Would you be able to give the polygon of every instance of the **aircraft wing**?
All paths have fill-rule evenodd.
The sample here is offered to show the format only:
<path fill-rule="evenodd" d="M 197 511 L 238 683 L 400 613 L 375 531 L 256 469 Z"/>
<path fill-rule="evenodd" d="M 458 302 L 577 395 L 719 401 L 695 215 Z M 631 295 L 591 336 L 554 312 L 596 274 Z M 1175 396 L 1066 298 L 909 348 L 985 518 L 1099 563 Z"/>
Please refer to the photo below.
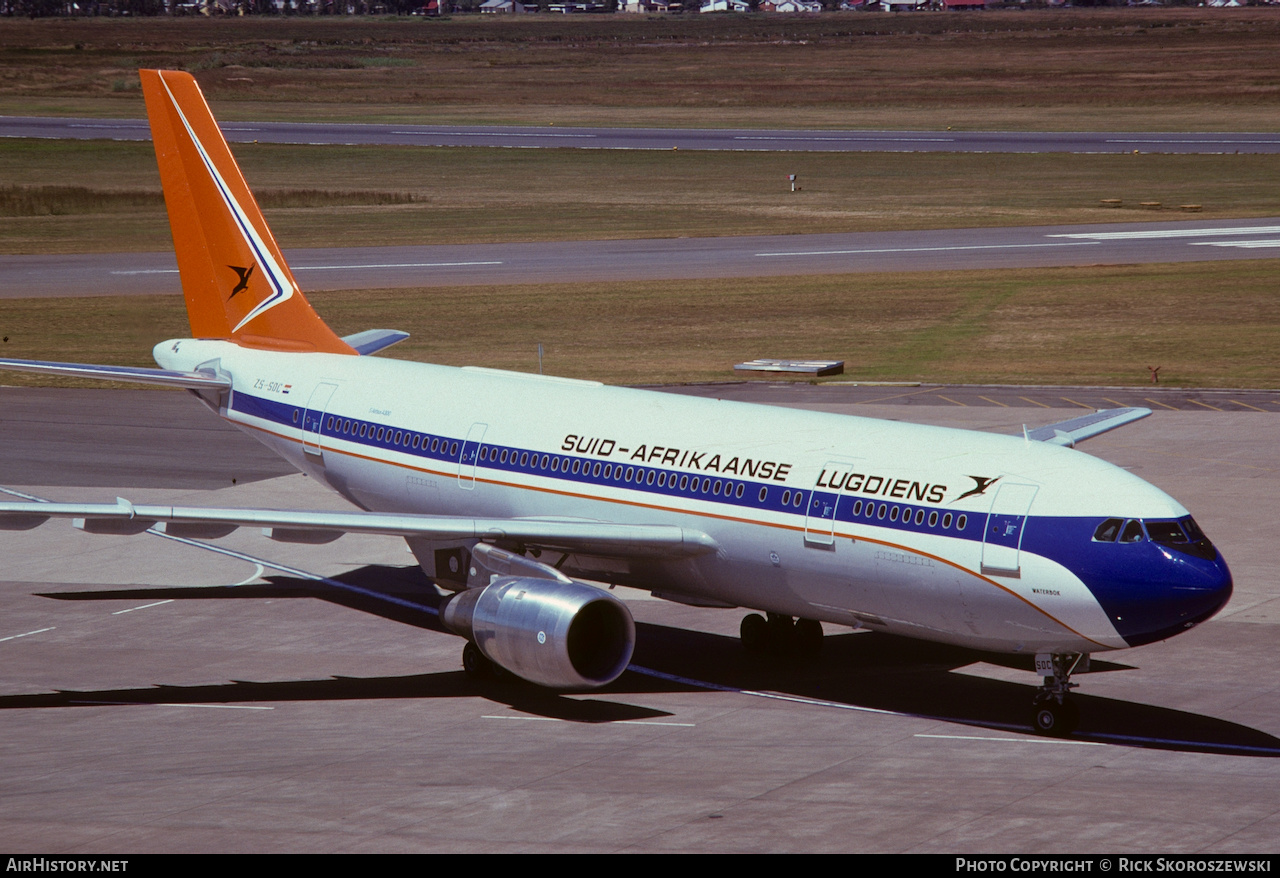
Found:
<path fill-rule="evenodd" d="M 71 518 L 76 527 L 90 533 L 135 534 L 156 527 L 170 535 L 194 538 L 217 538 L 243 526 L 263 527 L 265 535 L 280 542 L 319 543 L 330 541 L 345 533 L 365 533 L 444 540 L 473 539 L 498 543 L 514 543 L 570 552 L 590 551 L 594 555 L 686 557 L 714 552 L 719 546 L 704 532 L 666 525 L 630 525 L 590 520 L 550 518 L 477 519 L 425 515 L 360 512 L 334 512 L 135 505 L 121 498 L 114 504 L 35 502 L 0 502 L 0 530 L 23 530 L 33 528 L 53 518 Z"/>
<path fill-rule="evenodd" d="M 1072 447 L 1079 442 L 1151 415 L 1153 410 L 1140 407 L 1129 407 L 1106 410 L 1101 410 L 1061 422 L 1029 430 L 1023 430 L 1027 439 L 1068 447 Z"/>
<path fill-rule="evenodd" d="M 210 372 L 198 371 L 191 372 L 151 368 L 42 361 L 0 358 L 0 369 L 30 372 L 47 375 L 55 375 L 148 384 L 202 390 L 231 388 L 231 379 Z"/>

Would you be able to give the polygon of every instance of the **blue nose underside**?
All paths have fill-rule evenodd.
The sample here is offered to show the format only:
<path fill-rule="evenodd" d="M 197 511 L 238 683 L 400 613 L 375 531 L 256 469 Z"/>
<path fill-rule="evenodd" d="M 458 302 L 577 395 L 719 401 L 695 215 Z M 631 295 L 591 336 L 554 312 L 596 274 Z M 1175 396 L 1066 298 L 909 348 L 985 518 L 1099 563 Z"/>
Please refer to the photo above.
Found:
<path fill-rule="evenodd" d="M 1050 557 L 1069 568 L 1088 588 L 1129 647 L 1162 640 L 1182 632 L 1213 616 L 1228 602 L 1234 588 L 1231 573 L 1221 554 L 1205 542 L 1207 558 L 1148 540 L 1131 544 L 1092 541 L 1092 523 L 1080 522 L 1080 527 L 1056 528 L 1056 539 L 1040 540 L 1029 529 L 1022 547 Z M 1046 528 L 1041 535 L 1053 532 Z"/>

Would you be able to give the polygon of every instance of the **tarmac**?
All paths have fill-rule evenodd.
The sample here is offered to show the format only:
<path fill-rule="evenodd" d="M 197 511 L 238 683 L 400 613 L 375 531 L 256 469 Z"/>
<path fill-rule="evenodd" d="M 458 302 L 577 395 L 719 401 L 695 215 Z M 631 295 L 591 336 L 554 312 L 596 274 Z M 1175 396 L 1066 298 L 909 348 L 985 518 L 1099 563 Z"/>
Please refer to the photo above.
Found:
<path fill-rule="evenodd" d="M 735 637 L 742 612 L 691 608 L 620 588 L 638 623 L 638 645 L 632 669 L 606 689 L 569 697 L 514 683 L 477 684 L 460 670 L 461 639 L 440 630 L 432 612 L 437 594 L 396 539 L 349 535 L 322 547 L 273 543 L 252 530 L 205 544 L 148 536 L 87 535 L 57 521 L 26 532 L 0 532 L 4 610 L 0 625 L 0 847 L 14 853 L 115 855 L 154 852 L 680 852 L 1209 853 L 1274 852 L 1280 835 L 1280 686 L 1271 670 L 1280 658 L 1280 590 L 1271 556 L 1280 495 L 1280 417 L 1273 396 L 1230 394 L 1244 406 L 1182 404 L 1171 394 L 1151 417 L 1083 444 L 1083 450 L 1130 469 L 1182 500 L 1229 560 L 1236 594 L 1220 616 L 1171 641 L 1095 657 L 1091 673 L 1076 676 L 1082 727 L 1072 739 L 1047 739 L 1030 734 L 1028 706 L 1038 681 L 1026 662 L 827 626 L 823 655 L 814 663 L 747 657 Z M 178 392 L 2 389 L 0 485 L 50 499 L 342 509 L 347 505 Z M 880 387 L 866 390 L 763 383 L 682 390 L 1005 433 L 1072 417 L 1079 390 L 926 388 L 907 406 Z"/>

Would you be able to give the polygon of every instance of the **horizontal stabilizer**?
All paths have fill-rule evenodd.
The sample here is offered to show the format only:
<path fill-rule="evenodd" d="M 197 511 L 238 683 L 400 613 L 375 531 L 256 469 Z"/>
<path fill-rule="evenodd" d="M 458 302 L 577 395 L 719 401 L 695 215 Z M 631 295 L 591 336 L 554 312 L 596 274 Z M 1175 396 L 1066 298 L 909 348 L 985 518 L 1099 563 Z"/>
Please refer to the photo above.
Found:
<path fill-rule="evenodd" d="M 190 372 L 152 368 L 70 363 L 12 359 L 0 359 L 0 370 L 20 371 L 42 374 L 147 384 L 194 389 L 230 389 L 231 379 L 208 372 Z"/>
<path fill-rule="evenodd" d="M 370 355 L 408 338 L 410 334 L 401 330 L 373 329 L 345 336 L 341 339 L 361 355 Z"/>
<path fill-rule="evenodd" d="M 80 529 L 95 533 L 137 533 L 160 523 L 168 534 L 200 532 L 215 533 L 225 528 L 248 526 L 270 529 L 272 539 L 315 543 L 318 533 L 361 533 L 448 540 L 476 539 L 611 556 L 658 555 L 666 558 L 695 556 L 716 551 L 718 545 L 705 533 L 672 525 L 631 525 L 575 519 L 476 519 L 406 514 L 235 509 L 138 505 L 119 500 L 116 504 L 0 502 L 0 529 L 25 529 L 39 524 L 38 519 L 72 518 Z"/>
<path fill-rule="evenodd" d="M 1130 407 L 1106 410 L 1101 410 L 1065 421 L 1025 431 L 1026 439 L 1062 446 L 1071 447 L 1081 441 L 1149 416 L 1153 410 L 1140 407 Z"/>

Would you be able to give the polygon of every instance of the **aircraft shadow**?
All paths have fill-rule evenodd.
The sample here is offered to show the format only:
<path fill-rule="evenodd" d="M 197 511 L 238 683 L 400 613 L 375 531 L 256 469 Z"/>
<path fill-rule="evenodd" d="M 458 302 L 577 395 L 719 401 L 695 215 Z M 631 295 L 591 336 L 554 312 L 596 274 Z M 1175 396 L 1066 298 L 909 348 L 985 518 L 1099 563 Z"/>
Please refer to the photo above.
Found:
<path fill-rule="evenodd" d="M 657 673 L 632 670 L 588 697 L 560 695 L 511 678 L 477 682 L 459 671 L 423 675 L 268 682 L 237 681 L 209 686 L 148 688 L 0 696 L 0 710 L 116 704 L 255 703 L 319 700 L 482 697 L 525 713 L 560 720 L 591 723 L 648 720 L 671 715 L 664 711 L 609 700 L 609 696 L 716 689 L 775 693 L 838 707 L 879 710 L 985 728 L 1029 733 L 1035 679 L 1026 660 L 867 632 L 827 634 L 820 657 L 806 660 L 793 656 L 748 656 L 736 637 L 639 622 L 633 666 Z M 434 613 L 440 599 L 420 569 L 367 566 L 337 577 L 334 584 L 286 576 L 268 577 L 268 583 L 229 587 L 159 587 L 52 593 L 44 595 L 57 600 L 112 600 L 316 598 L 424 629 L 442 631 Z M 1280 756 L 1280 739 L 1250 727 L 1193 713 L 1084 694 L 1090 675 L 1126 669 L 1126 665 L 1094 659 L 1091 672 L 1074 676 L 1084 686 L 1073 695 L 1081 713 L 1076 739 L 1155 749 L 1253 756 Z M 954 672 L 980 660 L 1027 670 L 1028 685 Z"/>
<path fill-rule="evenodd" d="M 842 706 L 880 710 L 992 729 L 1031 733 L 1031 707 L 1038 683 L 1028 658 L 1023 664 L 1004 656 L 868 632 L 826 635 L 820 658 L 748 656 L 735 638 L 649 624 L 638 626 L 638 643 L 633 663 L 662 673 L 733 689 L 775 693 Z M 1072 695 L 1080 710 L 1080 724 L 1072 738 L 1156 749 L 1254 756 L 1280 756 L 1280 739 L 1256 729 L 1200 714 L 1086 694 L 1090 676 L 1126 669 L 1130 666 L 1093 659 L 1091 672 L 1073 676 L 1083 686 Z M 1014 667 L 1027 672 L 1028 685 L 955 672 L 978 661 Z"/>

